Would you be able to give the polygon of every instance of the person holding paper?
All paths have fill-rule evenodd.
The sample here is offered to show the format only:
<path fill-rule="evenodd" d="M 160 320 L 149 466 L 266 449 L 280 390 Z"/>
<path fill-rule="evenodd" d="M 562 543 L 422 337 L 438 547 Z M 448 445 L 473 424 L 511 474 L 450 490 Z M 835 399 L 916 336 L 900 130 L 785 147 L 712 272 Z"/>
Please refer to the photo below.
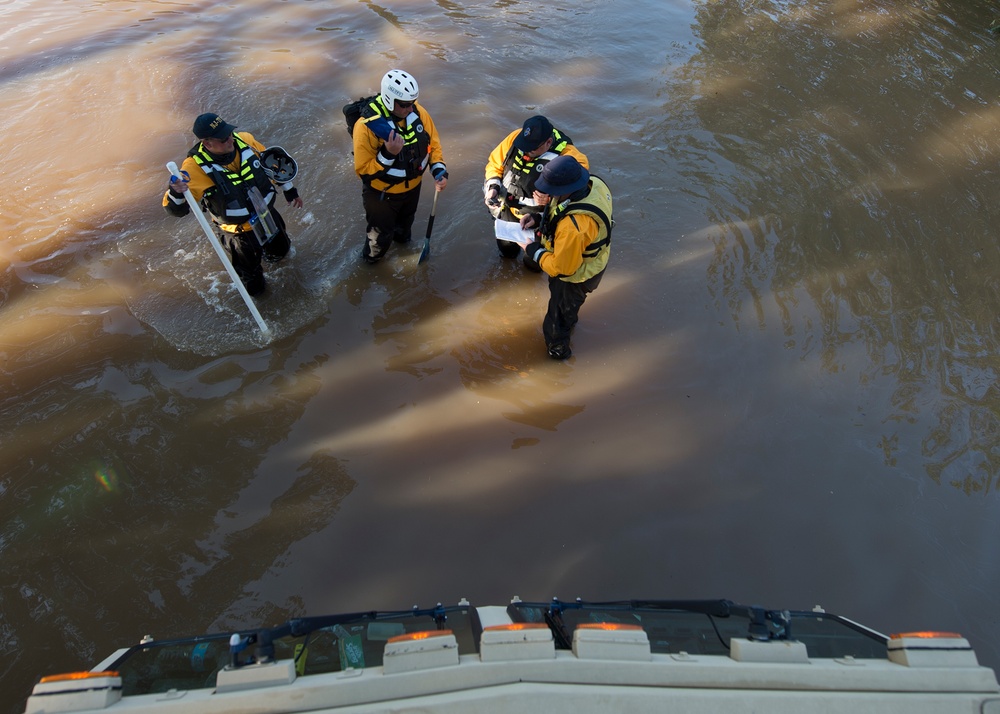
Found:
<path fill-rule="evenodd" d="M 393 69 L 383 76 L 380 92 L 363 111 L 352 132 L 355 171 L 363 183 L 362 197 L 366 218 L 366 236 L 361 255 L 364 262 L 375 263 L 382 259 L 392 242 L 405 243 L 411 241 L 411 229 L 418 206 L 422 179 L 425 170 L 429 169 L 438 192 L 447 186 L 448 173 L 437 129 L 428 111 L 418 102 L 418 86 L 414 77 L 403 70 Z"/>
<path fill-rule="evenodd" d="M 236 132 L 236 126 L 226 122 L 213 112 L 196 117 L 192 130 L 198 141 L 189 151 L 181 166 L 182 178 L 173 177 L 161 203 L 169 214 L 179 217 L 188 215 L 191 209 L 183 193 L 188 190 L 207 213 L 222 244 L 228 251 L 233 268 L 251 296 L 264 293 L 266 285 L 261 260 L 278 261 L 287 255 L 290 245 L 285 222 L 274 206 L 276 199 L 275 187 L 281 188 L 286 201 L 299 209 L 304 204 L 292 182 L 296 169 L 280 175 L 268 169 L 267 156 L 268 152 L 281 152 L 281 164 L 295 167 L 294 161 L 281 148 L 267 149 L 250 132 Z"/>
<path fill-rule="evenodd" d="M 571 356 L 570 335 L 578 319 L 578 313 L 588 294 L 597 288 L 603 276 L 609 259 L 612 227 L 612 196 L 606 182 L 592 175 L 572 156 L 559 156 L 546 165 L 535 185 L 535 190 L 543 195 L 543 212 L 527 214 L 520 219 L 521 228 L 535 228 L 538 239 L 525 247 L 525 252 L 549 277 L 550 299 L 542 327 L 548 354 L 554 359 L 563 360 Z"/>
<path fill-rule="evenodd" d="M 537 115 L 526 120 L 521 128 L 508 134 L 490 154 L 485 171 L 484 194 L 486 206 L 495 221 L 495 235 L 500 256 L 515 259 L 521 254 L 522 247 L 534 239 L 529 232 L 522 234 L 518 224 L 521 217 L 527 213 L 540 210 L 542 197 L 535 192 L 535 183 L 547 163 L 561 155 L 573 156 L 585 169 L 589 166 L 587 157 L 574 146 L 570 137 L 564 132 L 555 128 L 545 116 Z M 540 269 L 526 254 L 522 262 L 531 270 L 539 273 Z"/>

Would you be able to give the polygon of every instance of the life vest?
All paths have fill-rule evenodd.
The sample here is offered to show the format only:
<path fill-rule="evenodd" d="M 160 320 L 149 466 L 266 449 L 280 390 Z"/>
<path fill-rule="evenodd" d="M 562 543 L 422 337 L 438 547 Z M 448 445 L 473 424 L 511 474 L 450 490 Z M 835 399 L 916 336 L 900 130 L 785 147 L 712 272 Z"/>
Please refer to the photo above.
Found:
<path fill-rule="evenodd" d="M 421 177 L 429 163 L 430 137 L 425 130 L 423 122 L 415 106 L 405 119 L 405 127 L 400 129 L 395 118 L 382 102 L 381 96 L 377 96 L 362 113 L 362 117 L 369 121 L 377 115 L 386 120 L 404 139 L 404 145 L 392 165 L 384 169 L 380 174 L 372 177 L 393 185 Z"/>
<path fill-rule="evenodd" d="M 252 207 L 248 194 L 250 187 L 257 187 L 267 206 L 272 207 L 276 198 L 274 187 L 260 162 L 260 158 L 251 146 L 234 133 L 234 145 L 240 160 L 237 171 L 232 171 L 218 163 L 200 142 L 187 153 L 213 181 L 216 188 L 207 190 L 202 198 L 201 204 L 211 215 L 215 221 L 227 230 L 234 231 L 251 219 Z"/>
<path fill-rule="evenodd" d="M 573 214 L 585 214 L 595 219 L 599 227 L 598 235 L 583 251 L 583 263 L 573 275 L 559 277 L 565 281 L 575 283 L 583 282 L 604 270 L 609 259 L 611 234 L 614 223 L 612 216 L 612 198 L 609 187 L 602 179 L 591 174 L 588 193 L 580 200 L 567 199 L 555 206 L 550 205 L 540 230 L 540 241 L 546 250 L 553 251 L 557 224 L 565 218 L 575 222 Z"/>
<path fill-rule="evenodd" d="M 546 164 L 561 154 L 567 146 L 573 144 L 572 139 L 553 128 L 553 146 L 547 151 L 533 160 L 513 146 L 504 160 L 502 182 L 507 192 L 506 205 L 512 209 L 522 209 L 538 206 L 533 197 L 535 184 Z"/>

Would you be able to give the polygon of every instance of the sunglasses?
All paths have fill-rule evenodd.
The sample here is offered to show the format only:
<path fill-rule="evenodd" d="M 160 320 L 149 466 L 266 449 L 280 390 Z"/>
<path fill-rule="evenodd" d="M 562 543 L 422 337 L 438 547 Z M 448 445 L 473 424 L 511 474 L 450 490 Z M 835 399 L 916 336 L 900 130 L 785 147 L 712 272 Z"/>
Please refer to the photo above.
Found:
<path fill-rule="evenodd" d="M 395 103 L 397 105 L 404 108 L 409 108 L 413 106 L 415 102 L 411 101 L 410 102 L 406 102 L 398 100 L 396 100 Z"/>

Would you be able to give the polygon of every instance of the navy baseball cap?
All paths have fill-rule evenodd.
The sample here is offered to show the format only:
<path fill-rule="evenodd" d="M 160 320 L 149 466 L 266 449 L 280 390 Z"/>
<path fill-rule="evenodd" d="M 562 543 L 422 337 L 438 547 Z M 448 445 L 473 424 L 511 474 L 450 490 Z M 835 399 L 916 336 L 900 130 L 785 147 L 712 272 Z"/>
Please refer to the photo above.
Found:
<path fill-rule="evenodd" d="M 235 125 L 229 124 L 220 118 L 217 114 L 211 113 L 206 113 L 197 117 L 193 126 L 193 132 L 198 139 L 212 138 L 223 140 L 229 138 L 237 128 Z"/>
<path fill-rule="evenodd" d="M 521 132 L 514 138 L 514 146 L 519 150 L 526 153 L 536 149 L 539 145 L 552 136 L 553 130 L 553 126 L 546 117 L 539 115 L 528 118 L 524 123 Z"/>

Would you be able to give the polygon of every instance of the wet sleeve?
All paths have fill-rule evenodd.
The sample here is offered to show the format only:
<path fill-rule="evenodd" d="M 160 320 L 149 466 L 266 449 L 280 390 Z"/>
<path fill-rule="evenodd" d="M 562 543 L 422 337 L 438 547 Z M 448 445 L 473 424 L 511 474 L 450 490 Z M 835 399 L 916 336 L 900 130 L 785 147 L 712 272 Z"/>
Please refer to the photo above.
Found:
<path fill-rule="evenodd" d="M 168 214 L 177 217 L 181 217 L 187 215 L 190 211 L 190 207 L 183 193 L 179 193 L 169 189 L 163 194 L 162 205 Z M 186 164 L 188 160 L 186 158 L 180 167 L 181 172 L 186 170 L 190 173 Z"/>
<path fill-rule="evenodd" d="M 187 172 L 190 178 L 189 183 L 189 190 L 194 198 L 196 203 L 200 202 L 206 191 L 214 185 L 212 181 L 198 166 L 194 159 L 188 157 L 181 163 L 180 170 Z M 190 207 L 184 195 L 167 190 L 163 198 L 163 205 L 168 214 L 178 217 L 188 215 Z"/>
<path fill-rule="evenodd" d="M 162 204 L 167 213 L 173 216 L 180 217 L 186 215 L 190 212 L 190 207 L 185 197 L 181 194 L 168 189 L 163 196 Z"/>

